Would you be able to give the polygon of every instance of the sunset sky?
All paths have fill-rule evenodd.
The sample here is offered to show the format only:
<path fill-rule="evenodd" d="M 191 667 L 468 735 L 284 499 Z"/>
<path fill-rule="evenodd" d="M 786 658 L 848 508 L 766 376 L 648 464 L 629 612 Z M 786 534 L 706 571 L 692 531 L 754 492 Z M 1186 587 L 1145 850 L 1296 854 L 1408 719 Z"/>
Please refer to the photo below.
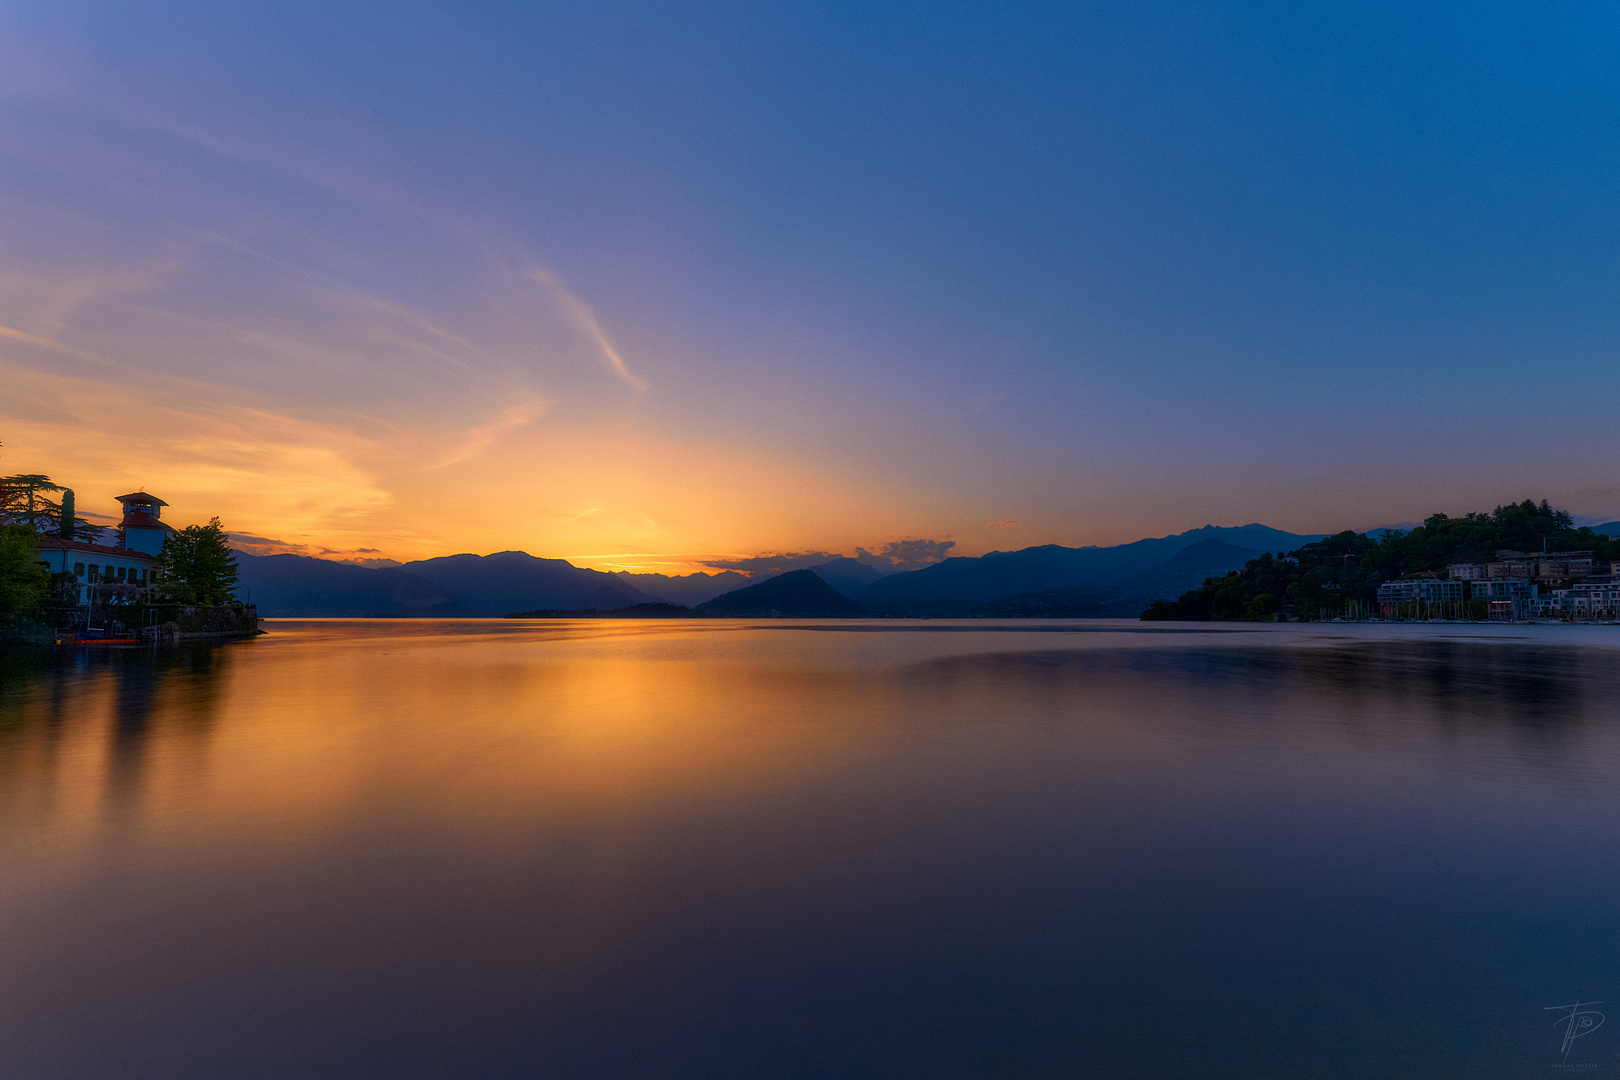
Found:
<path fill-rule="evenodd" d="M 1607 4 L 486 3 L 7 0 L 0 16 L 0 472 L 47 472 L 94 512 L 137 486 L 166 498 L 177 525 L 216 516 L 262 549 L 401 559 L 517 548 L 590 566 L 675 570 L 762 551 L 875 549 L 900 537 L 954 539 L 959 555 L 1045 543 L 1090 544 L 1256 521 L 1302 533 L 1364 528 L 1536 497 L 1597 520 L 1620 518 L 1620 15 Z"/>

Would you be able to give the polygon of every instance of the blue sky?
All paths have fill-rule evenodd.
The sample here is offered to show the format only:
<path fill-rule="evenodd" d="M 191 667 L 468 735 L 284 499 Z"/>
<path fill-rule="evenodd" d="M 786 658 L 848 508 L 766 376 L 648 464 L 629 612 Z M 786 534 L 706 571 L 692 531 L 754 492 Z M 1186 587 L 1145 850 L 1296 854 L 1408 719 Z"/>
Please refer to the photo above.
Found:
<path fill-rule="evenodd" d="M 0 191 L 11 226 L 0 237 L 0 364 L 17 393 L 0 407 L 7 470 L 47 471 L 94 494 L 142 482 L 187 512 L 310 550 L 377 548 L 404 556 L 506 547 L 639 568 L 794 547 L 845 551 L 910 536 L 954 539 L 963 553 L 1041 543 L 1110 543 L 1217 522 L 1325 532 L 1544 497 L 1586 516 L 1620 518 L 1613 443 L 1620 319 L 1618 18 L 1612 5 L 670 4 L 53 3 L 0 7 Z"/>

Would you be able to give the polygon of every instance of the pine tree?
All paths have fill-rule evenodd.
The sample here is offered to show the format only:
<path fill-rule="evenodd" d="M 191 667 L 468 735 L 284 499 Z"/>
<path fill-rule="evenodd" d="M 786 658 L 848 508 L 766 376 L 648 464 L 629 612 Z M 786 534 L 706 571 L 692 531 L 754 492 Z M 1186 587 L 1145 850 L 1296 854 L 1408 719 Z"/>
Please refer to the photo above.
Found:
<path fill-rule="evenodd" d="M 48 522 L 57 516 L 58 507 L 45 493 L 63 490 L 43 474 L 19 474 L 0 479 L 0 511 L 8 522 L 26 525 L 38 531 L 42 519 Z"/>
<path fill-rule="evenodd" d="M 160 582 L 160 591 L 177 600 L 212 606 L 223 605 L 235 599 L 238 571 L 234 553 L 229 547 L 220 520 L 216 516 L 206 525 L 189 526 L 169 534 L 154 562 L 154 571 Z"/>
<path fill-rule="evenodd" d="M 72 489 L 63 487 L 61 501 L 56 510 L 56 533 L 61 539 L 83 541 L 93 543 L 101 543 L 107 530 L 102 526 L 95 525 L 82 518 L 76 517 L 75 495 Z"/>

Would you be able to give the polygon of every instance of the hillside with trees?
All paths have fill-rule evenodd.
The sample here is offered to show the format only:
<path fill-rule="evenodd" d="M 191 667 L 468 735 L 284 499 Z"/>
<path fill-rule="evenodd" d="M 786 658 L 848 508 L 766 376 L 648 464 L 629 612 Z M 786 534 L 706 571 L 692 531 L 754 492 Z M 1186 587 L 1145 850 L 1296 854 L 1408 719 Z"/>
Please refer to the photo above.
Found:
<path fill-rule="evenodd" d="M 1592 551 L 1597 561 L 1620 559 L 1620 541 L 1574 524 L 1567 512 L 1529 501 L 1501 506 L 1488 513 L 1472 513 L 1456 518 L 1436 513 L 1410 532 L 1385 531 L 1376 538 L 1348 531 L 1305 545 L 1291 552 L 1262 555 L 1247 562 L 1242 570 L 1208 579 L 1176 600 L 1156 602 L 1140 615 L 1143 620 L 1272 621 L 1281 610 L 1303 619 L 1332 618 L 1348 612 L 1375 610 L 1378 584 L 1426 571 L 1444 572 L 1449 564 L 1495 562 L 1498 549 L 1527 552 Z"/>

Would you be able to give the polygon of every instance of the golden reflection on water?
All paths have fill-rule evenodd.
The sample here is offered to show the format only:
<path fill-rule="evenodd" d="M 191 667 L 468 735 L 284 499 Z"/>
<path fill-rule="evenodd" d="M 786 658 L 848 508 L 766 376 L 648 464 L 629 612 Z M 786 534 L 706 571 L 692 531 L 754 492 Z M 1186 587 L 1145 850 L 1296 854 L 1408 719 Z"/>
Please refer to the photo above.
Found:
<path fill-rule="evenodd" d="M 1584 978 L 1592 932 L 1515 951 L 1500 945 L 1605 908 L 1612 876 L 1604 842 L 1620 836 L 1614 647 L 1608 638 L 1415 635 L 1340 628 L 1151 633 L 1132 627 L 614 623 L 272 622 L 270 636 L 214 649 L 0 655 L 0 1074 L 29 1076 L 400 1075 L 944 1075 L 978 1052 L 989 1064 L 961 1075 L 1054 1075 L 1002 1061 L 1061 1061 L 1079 1076 L 1102 1046 L 1140 1076 L 1142 1017 L 1166 1006 L 1196 1028 L 1168 1048 L 1269 1044 L 1278 984 L 1308 1003 L 1291 1060 L 1309 1060 L 1349 999 L 1393 1025 L 1420 1012 L 1446 978 L 1470 1039 L 1499 996 L 1500 968 Z M 1424 919 L 1471 908 L 1474 937 Z M 1553 873 L 1571 902 L 1543 911 Z M 1166 1051 L 1152 1074 L 1174 1075 L 1182 1050 Z M 1507 899 L 1480 884 L 1511 879 L 1524 890 Z M 1219 1075 L 1257 1076 L 1246 1059 Z"/>
<path fill-rule="evenodd" d="M 1111 633 L 1066 639 L 1032 632 L 927 634 L 815 633 L 723 623 L 412 623 L 309 621 L 272 623 L 270 637 L 221 647 L 155 654 L 80 655 L 57 677 L 38 679 L 0 705 L 0 844 L 49 844 L 56 856 L 108 833 L 186 850 L 251 834 L 270 844 L 292 844 L 364 821 L 417 820 L 498 833 L 519 821 L 649 814 L 799 782 L 868 754 L 921 716 L 931 723 L 990 722 L 973 736 L 991 745 L 1009 736 L 994 726 L 998 714 L 1063 713 L 1062 753 L 1079 762 L 1078 745 L 1101 741 L 1115 770 L 1159 755 L 1161 770 L 1186 751 L 1185 732 L 1160 728 L 1200 714 L 1202 690 L 1182 680 L 1092 678 L 1085 694 L 1073 694 L 1074 675 L 1044 691 L 1041 679 L 941 660 L 1085 645 L 1090 650 L 1180 648 L 1184 639 Z M 1393 673 L 1337 675 L 1336 659 L 1309 666 L 1313 688 L 1268 682 L 1245 690 L 1248 719 L 1313 709 L 1324 682 L 1343 703 L 1370 692 L 1366 707 L 1345 712 L 1342 734 L 1426 700 L 1390 690 Z M 1380 740 L 1411 740 L 1413 732 L 1394 721 Z M 1568 707 L 1568 691 L 1538 708 Z"/>
<path fill-rule="evenodd" d="M 734 663 L 711 655 L 656 656 L 623 637 L 603 651 L 595 634 L 571 641 L 464 641 L 450 654 L 432 636 L 338 640 L 330 631 L 299 642 L 256 641 L 205 651 L 174 665 L 87 666 L 66 679 L 43 684 L 5 710 L 7 734 L 0 756 L 0 810 L 11 823 L 48 826 L 57 853 L 110 827 L 183 846 L 271 828 L 302 836 L 350 819 L 377 816 L 476 819 L 497 830 L 510 809 L 524 814 L 631 813 L 648 803 L 731 796 L 848 754 L 868 735 L 852 716 L 832 713 L 811 669 Z"/>

